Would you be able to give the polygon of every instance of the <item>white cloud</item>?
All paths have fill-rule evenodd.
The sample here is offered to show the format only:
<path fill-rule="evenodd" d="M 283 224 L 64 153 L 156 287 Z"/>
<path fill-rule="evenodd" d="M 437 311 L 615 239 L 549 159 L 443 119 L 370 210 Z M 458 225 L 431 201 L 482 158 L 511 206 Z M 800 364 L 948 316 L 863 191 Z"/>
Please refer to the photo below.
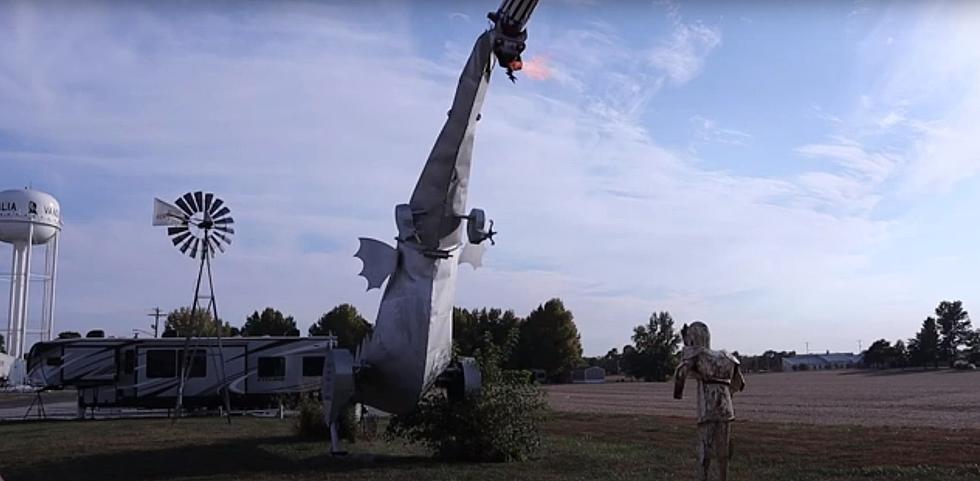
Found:
<path fill-rule="evenodd" d="M 686 83 L 698 76 L 703 68 L 705 59 L 711 51 L 721 44 L 722 38 L 720 30 L 707 26 L 700 22 L 684 23 L 676 5 L 668 4 L 668 15 L 672 21 L 673 29 L 670 38 L 652 49 L 649 55 L 649 60 L 652 65 L 666 73 L 672 84 L 678 85 Z"/>
<path fill-rule="evenodd" d="M 103 195 L 78 180 L 116 178 L 110 206 L 84 202 L 66 203 L 65 257 L 59 312 L 64 327 L 88 328 L 94 321 L 124 335 L 146 307 L 187 303 L 194 264 L 173 251 L 162 233 L 148 226 L 149 199 L 199 188 L 214 189 L 230 201 L 239 226 L 234 246 L 216 264 L 222 313 L 232 322 L 267 304 L 283 308 L 308 325 L 316 315 L 341 302 L 353 302 L 372 318 L 379 295 L 365 292 L 353 253 L 358 235 L 389 239 L 393 234 L 392 206 L 406 199 L 444 118 L 459 66 L 434 61 L 415 44 L 398 12 L 361 24 L 340 7 L 299 4 L 286 9 L 257 6 L 247 16 L 160 14 L 145 7 L 88 9 L 83 20 L 56 7 L 19 6 L 0 28 L 18 33 L 0 47 L 0 132 L 25 143 L 0 155 L 23 170 L 42 164 L 45 183 L 63 186 L 63 198 L 87 199 Z M 714 171 L 657 144 L 635 120 L 665 74 L 654 71 L 610 29 L 558 30 L 536 17 L 533 50 L 548 55 L 567 80 L 544 87 L 521 81 L 515 88 L 497 71 L 478 131 L 470 203 L 486 209 L 502 232 L 482 271 L 463 273 L 458 304 L 510 306 L 522 314 L 550 297 L 561 296 L 576 313 L 588 353 L 599 353 L 625 342 L 631 328 L 655 309 L 672 311 L 678 320 L 704 318 L 741 350 L 761 350 L 800 336 L 801 324 L 832 327 L 843 311 L 819 305 L 828 296 L 858 313 L 881 279 L 863 275 L 871 253 L 889 234 L 890 225 L 838 206 L 849 198 L 872 198 L 845 181 L 816 175 L 782 180 Z M 720 43 L 720 33 L 703 25 L 677 23 L 660 67 L 673 82 L 688 81 L 701 70 L 705 55 Z M 883 159 L 858 146 L 841 141 L 802 147 L 800 153 L 830 158 L 855 174 L 881 179 L 888 169 Z M 304 252 L 299 241 L 309 232 L 340 246 L 327 252 Z M 740 132 L 710 124 L 714 135 L 741 139 Z M 835 199 L 832 208 L 814 192 L 818 187 Z M 765 320 L 765 332 L 745 327 Z"/>
<path fill-rule="evenodd" d="M 913 195 L 932 190 L 945 190 L 980 173 L 980 49 L 966 47 L 980 44 L 980 32 L 975 28 L 980 19 L 980 6 L 968 1 L 948 4 L 925 4 L 917 6 L 892 6 L 860 45 L 859 62 L 875 69 L 865 74 L 873 80 L 874 97 L 859 107 L 854 124 L 872 134 L 889 133 L 895 135 L 894 142 L 902 146 L 906 164 L 903 168 L 905 188 Z"/>
<path fill-rule="evenodd" d="M 847 173 L 855 175 L 874 184 L 879 184 L 890 176 L 897 164 L 896 160 L 887 154 L 878 152 L 869 152 L 858 142 L 844 138 L 836 138 L 834 143 L 804 145 L 796 149 L 798 153 L 808 156 L 829 159 L 844 168 Z"/>

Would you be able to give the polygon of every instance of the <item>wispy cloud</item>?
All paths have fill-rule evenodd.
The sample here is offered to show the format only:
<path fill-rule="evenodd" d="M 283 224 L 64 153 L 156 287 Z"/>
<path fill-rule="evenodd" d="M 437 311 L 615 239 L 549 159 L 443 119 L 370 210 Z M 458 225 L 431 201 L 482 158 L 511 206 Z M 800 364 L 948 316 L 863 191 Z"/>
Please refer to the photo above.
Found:
<path fill-rule="evenodd" d="M 897 163 L 895 159 L 886 154 L 878 152 L 869 152 L 858 142 L 845 138 L 835 138 L 833 143 L 803 145 L 795 150 L 799 153 L 807 156 L 827 159 L 844 168 L 845 172 L 852 174 L 876 184 L 882 182 L 893 172 Z"/>
<path fill-rule="evenodd" d="M 902 147 L 906 161 L 904 184 L 912 191 L 938 189 L 945 190 L 980 173 L 980 82 L 980 54 L 977 49 L 957 46 L 980 44 L 980 32 L 975 27 L 980 18 L 980 6 L 970 3 L 920 5 L 916 9 L 893 6 L 861 42 L 859 52 L 864 63 L 875 66 L 876 71 L 866 73 L 873 80 L 873 93 L 856 108 L 854 124 L 874 135 L 894 134 L 893 141 Z"/>
<path fill-rule="evenodd" d="M 730 145 L 743 145 L 747 142 L 752 139 L 752 135 L 736 129 L 720 127 L 716 121 L 700 115 L 690 117 L 690 121 L 694 127 L 695 131 L 695 137 L 702 142 L 711 142 Z"/>
<path fill-rule="evenodd" d="M 722 37 L 719 29 L 710 27 L 700 22 L 685 22 L 675 4 L 667 3 L 667 11 L 673 27 L 670 37 L 653 48 L 648 56 L 651 64 L 665 73 L 672 84 L 677 85 L 687 83 L 701 73 L 706 58 L 710 52 L 721 44 Z"/>
<path fill-rule="evenodd" d="M 290 4 L 288 8 L 250 4 L 246 15 L 213 10 L 197 15 L 145 6 L 88 6 L 79 12 L 63 5 L 14 4 L 0 7 L 0 31 L 13 33 L 0 49 L 0 155 L 18 179 L 32 176 L 62 199 L 67 220 L 58 314 L 65 328 L 103 327 L 122 335 L 152 306 L 173 307 L 188 302 L 194 265 L 173 250 L 163 233 L 148 226 L 149 200 L 200 188 L 217 191 L 230 201 L 240 228 L 230 251 L 216 260 L 222 315 L 236 323 L 263 304 L 280 307 L 307 324 L 338 302 L 352 302 L 372 318 L 378 294 L 365 292 L 354 252 L 358 235 L 389 239 L 394 233 L 391 207 L 405 200 L 446 114 L 459 63 L 431 57 L 432 45 L 420 45 L 403 11 L 379 7 L 366 17 L 357 6 Z M 559 25 L 545 16 L 535 18 L 533 53 L 547 59 L 550 81 L 509 83 L 497 72 L 478 128 L 470 204 L 487 209 L 502 232 L 482 271 L 461 273 L 459 305 L 499 305 L 526 311 L 549 297 L 562 296 L 576 313 L 588 352 L 602 352 L 625 341 L 631 328 L 655 309 L 669 309 L 680 319 L 704 318 L 739 350 L 760 350 L 800 337 L 802 329 L 835 333 L 849 323 L 848 316 L 897 311 L 903 306 L 873 300 L 901 298 L 909 289 L 906 279 L 867 272 L 875 251 L 890 238 L 894 224 L 867 215 L 884 185 L 904 167 L 890 149 L 844 132 L 845 126 L 785 154 L 822 163 L 800 175 L 742 174 L 712 170 L 688 153 L 664 148 L 639 119 L 661 89 L 693 80 L 721 41 L 720 29 L 683 21 L 675 5 L 671 29 L 652 45 L 627 42 L 614 26 L 601 21 Z M 688 119 L 703 139 L 732 144 L 761 142 L 705 113 Z M 921 123 L 957 142 L 965 140 L 952 119 Z M 889 127 L 901 130 L 919 119 L 907 108 Z M 744 329 L 765 322 L 765 334 Z"/>

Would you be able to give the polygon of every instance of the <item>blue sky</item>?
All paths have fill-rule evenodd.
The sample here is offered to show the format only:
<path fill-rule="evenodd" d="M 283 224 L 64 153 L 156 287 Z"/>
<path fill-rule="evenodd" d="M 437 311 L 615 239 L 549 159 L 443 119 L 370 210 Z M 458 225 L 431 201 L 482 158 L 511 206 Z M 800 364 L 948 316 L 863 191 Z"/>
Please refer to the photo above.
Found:
<path fill-rule="evenodd" d="M 979 310 L 980 216 L 980 58 L 980 8 L 970 2 L 822 2 L 818 4 L 754 2 L 616 2 L 543 0 L 530 25 L 528 67 L 515 86 L 496 72 L 477 133 L 470 205 L 485 208 L 502 231 L 482 270 L 461 274 L 458 305 L 511 307 L 522 315 L 550 297 L 561 296 L 575 314 L 588 355 L 626 344 L 632 328 L 655 310 L 669 310 L 678 321 L 705 320 L 721 347 L 747 352 L 775 349 L 855 350 L 858 340 L 908 338 L 941 299 L 959 299 Z M 215 262 L 220 314 L 234 324 L 268 304 L 295 316 L 303 329 L 336 303 L 351 302 L 372 319 L 380 293 L 365 291 L 354 253 L 359 235 L 387 239 L 393 235 L 392 206 L 406 200 L 449 106 L 459 68 L 494 2 L 376 2 L 346 3 L 26 3 L 0 4 L 0 163 L 4 188 L 31 185 L 59 197 L 65 219 L 57 311 L 58 329 L 102 328 L 121 336 L 146 325 L 149 307 L 173 308 L 190 302 L 195 263 L 172 249 L 163 231 L 150 226 L 151 198 L 171 199 L 189 190 L 213 190 L 229 202 L 239 227 L 232 248 Z"/>

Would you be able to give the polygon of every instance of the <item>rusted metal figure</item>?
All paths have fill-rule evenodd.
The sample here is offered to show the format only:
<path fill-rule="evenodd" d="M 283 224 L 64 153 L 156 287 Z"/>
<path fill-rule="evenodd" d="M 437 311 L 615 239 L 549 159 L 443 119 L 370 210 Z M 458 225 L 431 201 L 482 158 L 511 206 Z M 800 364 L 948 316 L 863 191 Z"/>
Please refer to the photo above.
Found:
<path fill-rule="evenodd" d="M 744 390 L 745 382 L 740 370 L 738 359 L 724 351 L 710 350 L 710 332 L 703 322 L 695 322 L 689 325 L 684 325 L 681 332 L 684 343 L 681 362 L 675 372 L 674 399 L 682 399 L 685 380 L 690 377 L 698 381 L 697 407 L 698 423 L 698 481 L 707 481 L 711 462 L 716 461 L 720 481 L 727 481 L 728 464 L 733 452 L 731 423 L 735 419 L 731 394 Z"/>

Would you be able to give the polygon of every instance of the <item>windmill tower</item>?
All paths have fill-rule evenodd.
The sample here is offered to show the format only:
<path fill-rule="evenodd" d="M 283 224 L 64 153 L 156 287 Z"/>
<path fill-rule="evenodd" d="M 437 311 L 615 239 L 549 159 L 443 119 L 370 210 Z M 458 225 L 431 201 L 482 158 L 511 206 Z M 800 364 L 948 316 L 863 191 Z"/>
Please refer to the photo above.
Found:
<path fill-rule="evenodd" d="M 190 314 L 190 324 L 195 330 L 199 325 L 194 322 L 203 300 L 207 300 L 206 310 L 212 314 L 216 327 L 219 356 L 218 368 L 222 378 L 221 389 L 223 393 L 225 407 L 230 423 L 230 401 L 226 384 L 225 363 L 221 338 L 221 326 L 214 294 L 214 287 L 211 266 L 211 258 L 231 243 L 234 221 L 224 201 L 213 194 L 199 191 L 192 193 L 188 192 L 175 200 L 174 205 L 155 198 L 153 226 L 165 226 L 173 244 L 183 253 L 200 261 Z M 191 356 L 192 332 L 187 332 L 181 376 L 178 391 L 176 413 L 179 418 L 182 408 L 184 387 L 192 363 Z M 200 291 L 204 280 L 207 284 L 205 294 Z"/>

